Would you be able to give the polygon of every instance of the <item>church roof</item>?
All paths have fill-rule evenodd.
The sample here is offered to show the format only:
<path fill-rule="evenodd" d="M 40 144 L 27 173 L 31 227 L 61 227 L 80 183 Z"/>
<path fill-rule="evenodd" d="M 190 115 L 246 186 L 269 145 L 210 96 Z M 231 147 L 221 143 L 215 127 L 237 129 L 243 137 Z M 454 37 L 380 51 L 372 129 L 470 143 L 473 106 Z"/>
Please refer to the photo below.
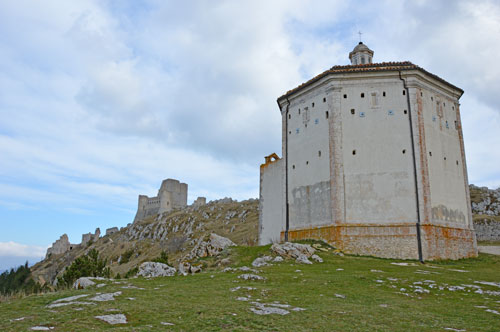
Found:
<path fill-rule="evenodd" d="M 376 63 L 353 65 L 341 65 L 335 66 L 318 75 L 306 82 L 291 90 L 290 90 L 280 97 L 278 98 L 278 102 L 281 100 L 290 96 L 294 93 L 306 87 L 331 74 L 370 72 L 395 71 L 399 71 L 418 70 L 444 84 L 463 93 L 463 90 L 448 82 L 443 79 L 408 61 L 403 62 L 390 62 Z"/>

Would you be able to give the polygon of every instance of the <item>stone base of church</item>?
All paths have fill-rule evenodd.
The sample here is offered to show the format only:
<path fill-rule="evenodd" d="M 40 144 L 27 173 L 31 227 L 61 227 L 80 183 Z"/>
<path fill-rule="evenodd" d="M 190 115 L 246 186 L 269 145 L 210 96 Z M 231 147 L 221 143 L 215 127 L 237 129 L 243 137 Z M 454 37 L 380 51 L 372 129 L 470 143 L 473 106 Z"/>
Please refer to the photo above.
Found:
<path fill-rule="evenodd" d="M 288 230 L 288 241 L 308 239 L 315 239 L 322 240 L 341 250 L 346 253 L 351 254 L 373 256 L 385 258 L 408 259 L 418 259 L 417 227 L 415 223 L 409 224 L 393 224 L 389 225 L 367 224 L 340 224 L 310 228 Z M 421 225 L 422 252 L 424 260 L 457 259 L 477 256 L 477 248 L 474 230 L 445 227 L 433 225 Z M 281 240 L 284 240 L 285 234 L 281 231 Z"/>

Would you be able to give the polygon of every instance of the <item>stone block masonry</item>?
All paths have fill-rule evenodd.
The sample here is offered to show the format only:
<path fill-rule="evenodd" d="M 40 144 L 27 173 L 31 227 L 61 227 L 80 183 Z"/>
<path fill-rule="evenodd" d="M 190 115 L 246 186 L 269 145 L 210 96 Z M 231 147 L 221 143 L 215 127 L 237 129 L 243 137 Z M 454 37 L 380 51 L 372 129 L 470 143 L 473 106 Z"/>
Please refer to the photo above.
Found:
<path fill-rule="evenodd" d="M 187 206 L 187 199 L 188 185 L 185 183 L 181 183 L 177 180 L 173 179 L 163 180 L 159 190 L 157 196 L 153 197 L 149 197 L 144 195 L 139 195 L 138 202 L 138 209 L 135 217 L 134 222 L 145 219 L 145 218 L 166 212 L 168 212 L 176 208 L 183 208 Z"/>

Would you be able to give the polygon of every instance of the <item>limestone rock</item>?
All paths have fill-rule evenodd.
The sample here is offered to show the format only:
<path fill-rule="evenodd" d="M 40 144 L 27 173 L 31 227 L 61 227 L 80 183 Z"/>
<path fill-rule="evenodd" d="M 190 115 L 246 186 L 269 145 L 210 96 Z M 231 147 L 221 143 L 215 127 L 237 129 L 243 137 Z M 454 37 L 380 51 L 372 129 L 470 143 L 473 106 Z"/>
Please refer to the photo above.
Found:
<path fill-rule="evenodd" d="M 212 233 L 207 241 L 200 239 L 196 246 L 193 249 L 190 254 L 185 257 L 185 260 L 189 260 L 194 258 L 198 258 L 210 256 L 217 256 L 221 251 L 230 246 L 235 246 L 236 244 L 229 239 L 218 235 L 214 233 Z"/>
<path fill-rule="evenodd" d="M 311 257 L 315 253 L 315 249 L 309 245 L 305 244 L 302 244 L 286 242 L 282 244 L 273 244 L 271 248 L 272 251 L 277 254 L 284 258 L 293 258 L 297 259 L 300 256 L 304 256 L 307 258 Z"/>
<path fill-rule="evenodd" d="M 113 293 L 108 293 L 100 294 L 90 299 L 92 301 L 103 302 L 116 300 L 113 298 L 120 295 L 123 293 L 120 291 Z"/>
<path fill-rule="evenodd" d="M 262 256 L 264 257 L 259 257 L 255 259 L 252 263 L 252 266 L 257 267 L 267 266 L 271 264 L 266 263 L 270 261 L 273 259 L 271 256 Z"/>
<path fill-rule="evenodd" d="M 247 280 L 262 281 L 266 279 L 267 278 L 258 275 L 252 274 L 244 274 L 237 277 L 240 279 Z"/>
<path fill-rule="evenodd" d="M 84 289 L 89 287 L 95 285 L 95 282 L 93 281 L 88 277 L 81 277 L 74 282 L 73 287 L 75 289 Z"/>
<path fill-rule="evenodd" d="M 35 327 L 31 327 L 30 330 L 35 331 L 47 331 L 55 329 L 53 328 L 55 327 L 39 326 L 33 326 Z"/>
<path fill-rule="evenodd" d="M 311 260 L 312 259 L 317 262 L 320 263 L 324 262 L 323 261 L 323 259 L 319 256 L 315 254 L 311 256 Z"/>
<path fill-rule="evenodd" d="M 296 262 L 302 264 L 312 264 L 312 262 L 307 258 L 308 257 L 304 255 L 300 255 L 296 258 Z"/>
<path fill-rule="evenodd" d="M 149 277 L 172 276 L 174 276 L 176 272 L 176 269 L 165 264 L 156 262 L 145 262 L 140 265 L 139 269 L 138 276 Z"/>
<path fill-rule="evenodd" d="M 113 314 L 111 315 L 95 316 L 95 318 L 106 322 L 113 325 L 118 324 L 123 324 L 127 323 L 127 319 L 125 315 L 123 314 Z"/>
<path fill-rule="evenodd" d="M 284 259 L 280 256 L 276 256 L 273 260 L 273 262 L 282 262 Z"/>

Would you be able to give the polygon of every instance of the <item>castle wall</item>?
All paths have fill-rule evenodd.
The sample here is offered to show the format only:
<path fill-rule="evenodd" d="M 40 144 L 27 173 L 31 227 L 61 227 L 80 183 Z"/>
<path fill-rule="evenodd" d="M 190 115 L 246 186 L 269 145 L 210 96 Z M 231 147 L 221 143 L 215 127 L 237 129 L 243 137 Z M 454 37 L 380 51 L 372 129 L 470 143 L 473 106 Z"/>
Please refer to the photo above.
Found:
<path fill-rule="evenodd" d="M 260 188 L 259 211 L 259 245 L 263 245 L 279 241 L 281 232 L 284 230 L 285 223 L 284 184 L 284 159 L 266 162 L 260 166 Z"/>

